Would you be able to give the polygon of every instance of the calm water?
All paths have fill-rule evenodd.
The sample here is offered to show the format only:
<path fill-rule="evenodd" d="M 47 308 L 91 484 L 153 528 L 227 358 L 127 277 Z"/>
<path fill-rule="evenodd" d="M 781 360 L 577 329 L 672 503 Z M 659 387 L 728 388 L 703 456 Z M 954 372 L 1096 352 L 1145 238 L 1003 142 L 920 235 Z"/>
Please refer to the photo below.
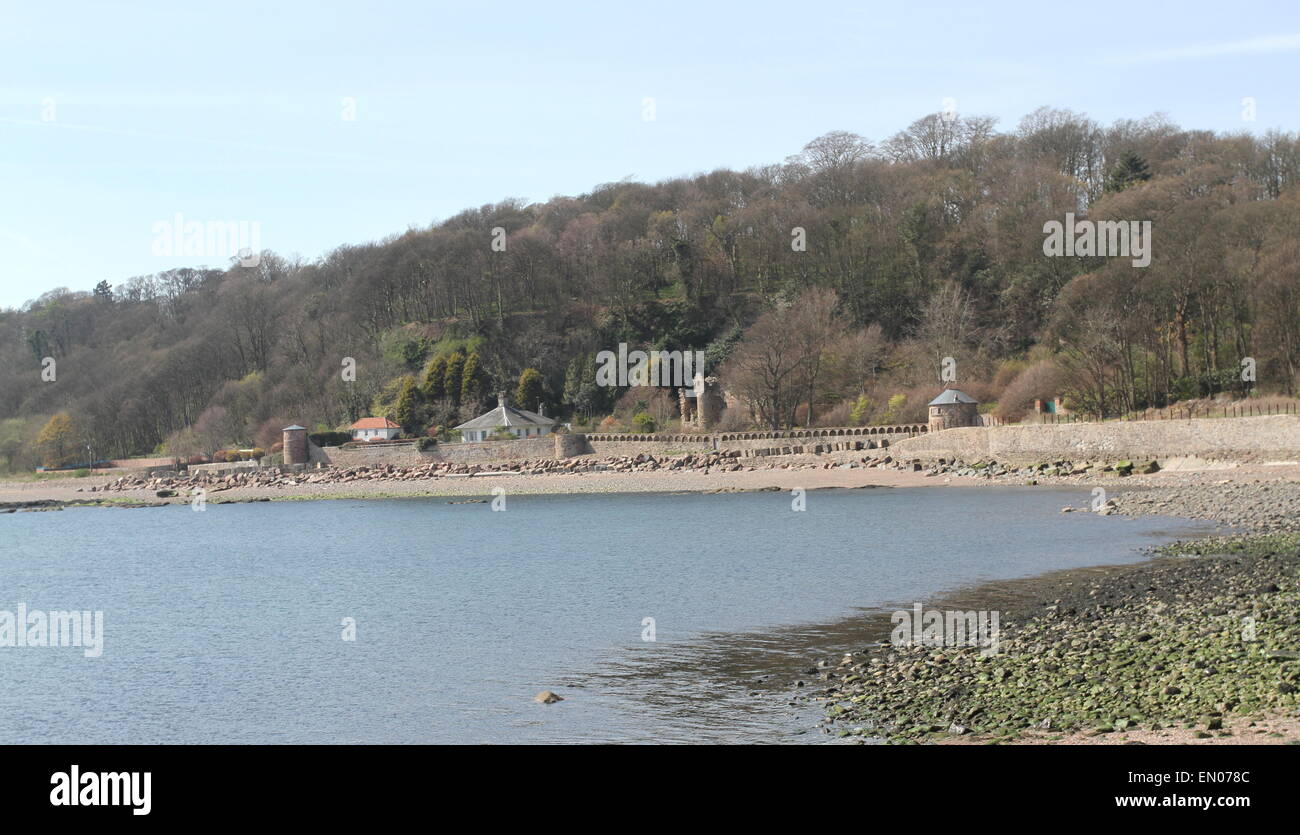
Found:
<path fill-rule="evenodd" d="M 507 512 L 440 499 L 266 503 L 135 509 L 88 509 L 0 515 L 0 609 L 102 609 L 106 635 L 102 657 L 90 659 L 74 648 L 0 648 L 0 743 L 415 742 L 664 741 L 815 741 L 816 708 L 789 706 L 781 694 L 818 649 L 842 651 L 845 620 L 980 581 L 1015 578 L 1068 567 L 1140 560 L 1139 547 L 1194 531 L 1190 523 L 1058 513 L 1063 504 L 1084 505 L 1087 491 L 1001 488 L 841 489 L 807 493 L 807 512 L 791 512 L 790 494 L 509 497 Z M 532 700 L 544 688 L 562 693 L 567 701 L 546 707 Z M 357 619 L 356 641 L 341 640 L 345 616 Z M 642 641 L 644 618 L 655 618 L 656 642 Z"/>

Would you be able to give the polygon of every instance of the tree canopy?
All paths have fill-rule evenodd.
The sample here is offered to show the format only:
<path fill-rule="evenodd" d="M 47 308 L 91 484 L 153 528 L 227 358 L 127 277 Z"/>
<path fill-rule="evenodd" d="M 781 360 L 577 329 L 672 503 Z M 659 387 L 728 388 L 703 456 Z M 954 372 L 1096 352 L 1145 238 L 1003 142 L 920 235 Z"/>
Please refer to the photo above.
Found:
<path fill-rule="evenodd" d="M 985 118 L 933 113 L 876 142 L 842 130 L 819 137 L 782 163 L 644 183 L 624 181 L 534 204 L 507 198 L 374 243 L 344 245 L 311 262 L 264 252 L 256 267 L 178 269 L 125 279 L 108 275 L 90 293 L 55 288 L 17 310 L 0 310 L 0 421 L 44 423 L 54 413 L 73 415 L 99 456 L 120 457 L 195 443 L 194 426 L 225 435 L 222 442 L 268 445 L 289 421 L 329 429 L 413 400 L 410 432 L 471 418 L 488 391 L 508 390 L 530 368 L 561 415 L 592 419 L 624 407 L 623 392 L 590 385 L 593 354 L 625 343 L 649 350 L 704 350 L 710 374 L 729 367 L 771 379 L 753 406 L 767 424 L 845 419 L 864 395 L 881 410 L 896 393 L 936 384 L 940 359 L 955 357 L 961 381 L 987 385 L 992 400 L 1025 368 L 1050 360 L 1065 376 L 1038 373 L 1101 414 L 1142 408 L 1239 387 L 1242 360 L 1256 362 L 1258 387 L 1293 395 L 1300 366 L 1297 231 L 1300 227 L 1300 144 L 1295 133 L 1223 134 L 1180 128 L 1159 117 L 1101 125 L 1072 111 L 1042 108 L 1005 133 Z M 1151 220 L 1154 242 L 1150 267 L 1135 270 L 1126 259 L 1044 256 L 1043 225 L 1068 213 L 1096 220 Z M 41 362 L 57 359 L 58 382 L 42 381 Z M 35 430 L 15 429 L 10 435 L 28 446 Z M 496 227 L 505 229 L 505 248 L 492 247 Z M 355 380 L 339 373 L 351 358 Z"/>

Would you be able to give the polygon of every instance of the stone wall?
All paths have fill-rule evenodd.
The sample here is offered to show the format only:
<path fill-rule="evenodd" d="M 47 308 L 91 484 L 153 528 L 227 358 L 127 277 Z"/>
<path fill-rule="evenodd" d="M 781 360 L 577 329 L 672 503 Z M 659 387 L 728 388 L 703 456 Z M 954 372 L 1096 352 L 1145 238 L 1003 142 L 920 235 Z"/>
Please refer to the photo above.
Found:
<path fill-rule="evenodd" d="M 179 465 L 179 460 L 174 457 L 157 457 L 155 458 L 140 458 L 114 459 L 108 462 L 106 467 L 96 468 L 100 469 L 115 468 L 136 470 L 161 468 L 170 469 L 176 469 Z"/>
<path fill-rule="evenodd" d="M 194 473 L 225 474 L 242 471 L 260 469 L 259 461 L 248 460 L 250 461 L 221 462 L 205 464 L 190 465 L 186 467 L 187 472 Z"/>
<path fill-rule="evenodd" d="M 423 453 L 416 451 L 414 443 L 360 444 L 320 449 L 320 457 L 325 463 L 339 467 L 380 466 L 387 465 L 408 466 L 437 462 L 487 465 L 522 460 L 562 459 L 587 454 L 603 457 L 622 457 L 643 454 L 666 456 L 722 450 L 734 450 L 772 455 L 805 452 L 862 449 L 925 433 L 925 424 L 898 426 L 697 434 L 555 434 L 519 440 L 440 444 Z M 799 451 L 781 453 L 785 449 Z"/>
<path fill-rule="evenodd" d="M 713 450 L 767 450 L 785 448 L 824 446 L 840 444 L 842 449 L 850 449 L 854 441 L 867 441 L 894 440 L 926 433 L 925 423 L 898 426 L 878 426 L 696 434 L 590 434 L 586 436 L 592 452 L 601 456 L 623 456 L 641 454 L 680 454 Z"/>
<path fill-rule="evenodd" d="M 526 459 L 535 460 L 556 458 L 557 445 L 572 448 L 580 443 L 581 436 L 547 435 L 533 438 L 472 443 L 441 443 L 423 452 L 416 450 L 415 443 L 377 444 L 360 444 L 341 447 L 325 447 L 321 449 L 323 460 L 336 467 L 382 466 L 412 466 L 430 463 L 475 464 L 486 465 Z M 558 440 L 567 436 L 569 440 Z"/>
<path fill-rule="evenodd" d="M 128 467 L 96 468 L 89 471 L 94 475 L 110 475 L 116 477 L 134 476 L 151 477 L 176 474 L 179 470 L 174 466 L 154 466 L 150 467 Z"/>
<path fill-rule="evenodd" d="M 891 446 L 895 458 L 955 458 L 970 462 L 980 459 L 992 459 L 1020 465 L 1058 459 L 1108 461 L 1186 457 L 1240 461 L 1293 460 L 1300 457 L 1300 415 L 1280 415 L 1239 418 L 1145 421 L 1120 421 L 1093 423 L 954 428 L 896 442 Z"/>
<path fill-rule="evenodd" d="M 700 434 L 669 435 L 665 434 L 623 434 L 586 434 L 587 453 L 602 457 L 622 457 L 643 454 L 658 456 L 708 452 L 714 449 L 712 435 Z"/>
<path fill-rule="evenodd" d="M 438 447 L 434 447 L 425 452 L 421 452 L 416 449 L 415 442 L 394 444 L 361 444 L 345 446 L 327 446 L 319 448 L 325 461 L 332 466 L 345 468 L 370 467 L 390 465 L 404 467 L 445 461 L 438 453 Z"/>
<path fill-rule="evenodd" d="M 439 444 L 437 448 L 441 460 L 458 464 L 489 464 L 528 459 L 533 460 L 556 458 L 557 435 L 546 435 L 544 436 L 512 440 L 490 441 L 474 443 L 457 443 Z"/>

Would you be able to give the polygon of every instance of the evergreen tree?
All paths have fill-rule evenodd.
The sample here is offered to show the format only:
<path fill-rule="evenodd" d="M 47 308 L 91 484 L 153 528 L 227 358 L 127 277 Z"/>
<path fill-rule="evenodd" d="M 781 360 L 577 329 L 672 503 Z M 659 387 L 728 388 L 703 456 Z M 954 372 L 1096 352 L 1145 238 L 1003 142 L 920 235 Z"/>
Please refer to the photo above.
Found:
<path fill-rule="evenodd" d="M 400 391 L 394 410 L 392 419 L 401 426 L 403 432 L 407 434 L 414 434 L 417 414 L 417 393 L 414 378 L 408 376 L 405 380 Z"/>
<path fill-rule="evenodd" d="M 464 364 L 462 372 L 462 384 L 460 398 L 462 404 L 476 406 L 480 404 L 485 394 L 487 381 L 486 376 L 482 370 L 478 353 L 474 352 L 469 354 Z"/>
<path fill-rule="evenodd" d="M 1135 152 L 1127 150 L 1112 168 L 1105 184 L 1105 191 L 1109 193 L 1116 193 L 1122 191 L 1134 183 L 1149 180 L 1151 176 L 1147 164 L 1143 158 Z"/>
<path fill-rule="evenodd" d="M 455 405 L 459 405 L 462 386 L 462 375 L 464 363 L 464 355 L 457 351 L 447 359 L 444 377 L 444 390 L 445 396 L 450 397 Z"/>
<path fill-rule="evenodd" d="M 596 384 L 596 366 L 594 354 L 588 354 L 584 357 L 576 357 L 567 365 L 564 389 L 564 400 L 582 417 L 588 419 L 604 405 L 606 390 Z"/>
<path fill-rule="evenodd" d="M 444 396 L 445 390 L 444 386 L 446 373 L 447 359 L 443 356 L 437 356 L 429 364 L 423 381 L 422 392 L 427 400 L 432 401 Z"/>
<path fill-rule="evenodd" d="M 540 372 L 532 368 L 527 368 L 521 373 L 515 395 L 515 403 L 524 409 L 535 412 L 540 406 L 544 393 L 543 378 Z"/>

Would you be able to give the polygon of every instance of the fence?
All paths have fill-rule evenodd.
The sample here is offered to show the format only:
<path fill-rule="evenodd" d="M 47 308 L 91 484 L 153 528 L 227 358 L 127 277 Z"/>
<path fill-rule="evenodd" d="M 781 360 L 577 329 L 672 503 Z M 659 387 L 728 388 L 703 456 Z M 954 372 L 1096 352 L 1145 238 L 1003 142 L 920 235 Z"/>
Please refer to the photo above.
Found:
<path fill-rule="evenodd" d="M 1104 420 L 1146 421 L 1206 419 L 1215 419 L 1293 414 L 1300 414 L 1300 404 L 1292 403 L 1258 404 L 1175 406 L 1158 409 L 1149 409 L 1139 413 L 1131 413 Z M 1066 414 L 1045 413 L 1038 415 L 1038 422 L 1047 425 L 1103 422 L 1102 418 L 1092 415 L 1070 413 Z M 1004 425 L 1001 420 L 985 416 L 993 421 L 984 424 L 997 426 Z"/>

